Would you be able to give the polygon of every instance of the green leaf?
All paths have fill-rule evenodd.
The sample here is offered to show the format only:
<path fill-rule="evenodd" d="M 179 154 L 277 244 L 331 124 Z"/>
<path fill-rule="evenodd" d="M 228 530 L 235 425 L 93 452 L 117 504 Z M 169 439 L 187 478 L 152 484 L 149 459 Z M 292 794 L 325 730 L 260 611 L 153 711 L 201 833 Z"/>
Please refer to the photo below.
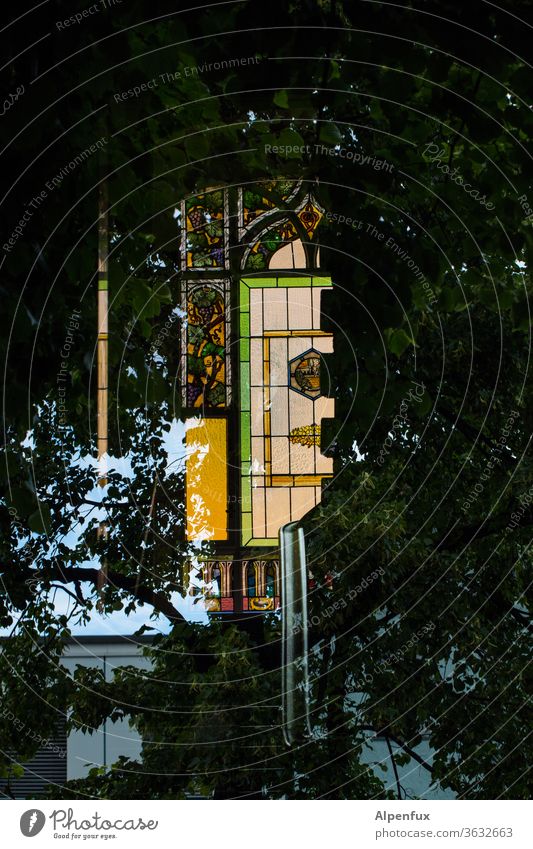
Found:
<path fill-rule="evenodd" d="M 415 345 L 414 339 L 413 341 L 404 330 L 400 328 L 392 331 L 389 336 L 388 341 L 388 347 L 391 352 L 397 356 L 400 357 L 409 346 L 410 345 Z"/>
<path fill-rule="evenodd" d="M 329 81 L 340 79 L 341 74 L 340 73 L 340 66 L 338 62 L 332 59 L 330 63 L 330 68 Z"/>
<path fill-rule="evenodd" d="M 445 312 L 450 312 L 454 310 L 456 306 L 457 300 L 461 293 L 459 289 L 454 290 L 449 286 L 442 289 L 439 297 L 438 306 L 439 310 Z"/>
<path fill-rule="evenodd" d="M 287 148 L 294 148 L 303 147 L 305 144 L 304 140 L 300 134 L 294 130 L 286 127 L 281 133 L 278 139 L 278 144 Z M 288 158 L 301 158 L 302 154 L 297 150 L 292 150 L 284 155 Z"/>
<path fill-rule="evenodd" d="M 285 109 L 289 109 L 288 96 L 287 91 L 283 89 L 276 93 L 273 99 L 274 104 L 281 108 Z"/>
<path fill-rule="evenodd" d="M 342 143 L 343 137 L 339 128 L 334 122 L 329 122 L 322 124 L 319 135 L 320 141 L 334 145 Z"/>
<path fill-rule="evenodd" d="M 24 768 L 19 764 L 11 764 L 9 768 L 9 772 L 13 778 L 22 778 L 24 775 Z"/>

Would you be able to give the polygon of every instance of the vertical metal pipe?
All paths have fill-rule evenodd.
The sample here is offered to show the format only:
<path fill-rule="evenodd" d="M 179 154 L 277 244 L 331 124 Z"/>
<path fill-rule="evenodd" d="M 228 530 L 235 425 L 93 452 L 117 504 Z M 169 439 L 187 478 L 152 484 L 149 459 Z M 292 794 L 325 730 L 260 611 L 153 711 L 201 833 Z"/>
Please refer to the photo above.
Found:
<path fill-rule="evenodd" d="M 309 708 L 308 636 L 307 591 L 307 575 L 304 533 L 297 523 L 293 522 L 283 526 L 280 531 L 281 571 L 282 647 L 281 669 L 282 681 L 282 721 L 283 733 L 286 744 L 290 746 L 299 738 L 311 736 Z"/>
<path fill-rule="evenodd" d="M 107 470 L 106 461 L 108 450 L 108 248 L 108 200 L 107 183 L 105 179 L 99 184 L 98 250 L 98 320 L 97 355 L 97 451 L 99 467 L 99 484 L 103 487 L 107 482 Z"/>
<path fill-rule="evenodd" d="M 107 183 L 104 176 L 99 186 L 98 207 L 98 268 L 97 339 L 97 440 L 98 482 L 101 487 L 105 487 L 107 483 L 108 433 L 108 262 L 109 240 L 108 213 L 108 196 Z M 98 598 L 97 607 L 101 612 L 104 606 L 102 592 L 107 580 L 107 564 L 104 558 L 98 577 Z M 108 534 L 107 524 L 105 520 L 99 526 L 98 533 L 99 539 L 106 539 Z"/>

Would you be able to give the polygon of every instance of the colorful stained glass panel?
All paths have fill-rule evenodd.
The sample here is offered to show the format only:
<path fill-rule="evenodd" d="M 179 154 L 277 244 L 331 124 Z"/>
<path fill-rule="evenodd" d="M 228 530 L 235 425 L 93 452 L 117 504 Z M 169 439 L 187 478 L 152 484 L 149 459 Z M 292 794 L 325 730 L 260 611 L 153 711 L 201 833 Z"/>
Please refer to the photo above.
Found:
<path fill-rule="evenodd" d="M 269 268 L 272 258 L 293 242 L 300 239 L 300 235 L 293 221 L 288 218 L 280 220 L 266 227 L 258 236 L 254 237 L 245 256 L 244 267 L 248 270 L 263 270 Z M 312 240 L 323 215 L 323 210 L 309 195 L 295 212 L 305 231 L 306 240 Z M 301 267 L 305 267 L 305 255 L 302 250 L 300 254 Z M 294 267 L 294 255 L 289 267 Z"/>
<path fill-rule="evenodd" d="M 182 250 L 185 257 L 185 264 L 187 269 L 219 269 L 226 268 L 228 264 L 227 235 L 227 199 L 225 190 L 221 189 L 191 197 L 183 203 L 182 212 L 185 222 L 183 230 L 183 239 Z"/>
<path fill-rule="evenodd" d="M 222 282 L 195 284 L 190 282 L 185 285 L 182 305 L 187 319 L 183 322 L 181 381 L 183 389 L 183 405 L 192 408 L 215 407 L 222 408 L 228 406 L 230 394 L 229 355 L 227 348 L 228 328 L 227 304 L 228 300 L 228 285 Z"/>
<path fill-rule="evenodd" d="M 300 181 L 286 180 L 270 180 L 252 184 L 249 188 L 241 189 L 239 199 L 239 229 L 241 237 L 245 230 L 257 222 L 259 218 L 275 209 L 277 201 L 287 202 L 296 195 L 300 186 Z"/>
<path fill-rule="evenodd" d="M 316 350 L 312 349 L 290 361 L 289 366 L 289 376 L 291 389 L 300 393 L 308 398 L 315 399 L 319 397 L 321 393 L 320 384 L 321 356 Z"/>

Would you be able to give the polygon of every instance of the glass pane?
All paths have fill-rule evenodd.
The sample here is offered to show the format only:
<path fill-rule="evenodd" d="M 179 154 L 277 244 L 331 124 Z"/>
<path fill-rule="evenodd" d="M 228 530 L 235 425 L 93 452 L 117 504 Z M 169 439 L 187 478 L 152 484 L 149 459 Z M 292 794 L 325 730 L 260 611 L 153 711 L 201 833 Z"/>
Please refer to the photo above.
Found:
<path fill-rule="evenodd" d="M 286 180 L 274 180 L 262 181 L 256 184 L 252 184 L 247 188 L 241 190 L 240 201 L 240 224 L 241 230 L 245 230 L 257 222 L 259 218 L 269 212 L 273 211 L 280 202 L 285 203 L 296 195 L 301 185 L 300 181 Z"/>
<path fill-rule="evenodd" d="M 282 221 L 264 232 L 253 244 L 246 260 L 245 266 L 247 270 L 260 270 L 267 269 L 269 265 L 270 259 L 275 253 L 293 240 L 297 239 L 298 235 L 297 231 L 293 223 L 288 221 Z"/>
<path fill-rule="evenodd" d="M 322 394 L 320 374 L 323 356 L 331 351 L 332 336 L 320 329 L 320 292 L 332 284 L 329 278 L 309 276 L 245 277 L 241 282 L 241 315 L 247 315 L 245 356 L 251 358 L 241 362 L 241 369 L 246 366 L 247 380 L 241 384 L 241 458 L 243 465 L 241 481 L 243 499 L 242 528 L 242 545 L 268 546 L 275 543 L 281 526 L 290 521 L 298 521 L 320 501 L 322 480 L 333 473 L 333 461 L 321 454 L 321 420 L 334 416 L 334 400 Z M 277 591 L 270 578 L 268 593 Z"/>
<path fill-rule="evenodd" d="M 224 540 L 228 539 L 227 516 L 227 424 L 224 418 L 205 418 L 190 422 L 186 432 L 186 501 L 187 539 L 191 541 L 206 540 Z"/>
<path fill-rule="evenodd" d="M 186 257 L 186 267 L 190 269 L 208 269 L 225 268 L 227 264 L 226 211 L 226 197 L 225 190 L 220 190 L 198 195 L 187 200 L 184 205 L 185 221 L 185 239 L 184 250 Z"/>
<path fill-rule="evenodd" d="M 210 594 L 214 596 L 219 597 L 221 593 L 221 573 L 219 567 L 214 567 L 212 571 L 211 583 L 211 587 Z"/>
<path fill-rule="evenodd" d="M 204 284 L 186 284 L 186 292 L 183 302 L 183 308 L 187 315 L 187 320 L 183 323 L 182 342 L 182 372 L 183 402 L 186 407 L 200 408 L 205 407 L 224 407 L 228 405 L 230 396 L 229 375 L 229 353 L 226 346 L 229 326 L 227 314 L 228 286 L 223 282 Z"/>
<path fill-rule="evenodd" d="M 287 267 L 294 267 L 297 260 L 305 268 L 305 257 L 299 233 L 293 221 L 286 219 L 277 222 L 267 229 L 254 239 L 248 252 L 245 252 L 244 261 L 244 267 L 248 270 L 261 270 L 269 268 L 272 259 L 274 255 L 285 248 L 293 242 L 297 241 L 300 247 L 298 257 L 291 253 L 291 261 L 287 263 Z M 323 215 L 323 211 L 309 195 L 297 211 L 297 216 L 304 228 L 307 241 L 313 239 L 318 225 Z"/>

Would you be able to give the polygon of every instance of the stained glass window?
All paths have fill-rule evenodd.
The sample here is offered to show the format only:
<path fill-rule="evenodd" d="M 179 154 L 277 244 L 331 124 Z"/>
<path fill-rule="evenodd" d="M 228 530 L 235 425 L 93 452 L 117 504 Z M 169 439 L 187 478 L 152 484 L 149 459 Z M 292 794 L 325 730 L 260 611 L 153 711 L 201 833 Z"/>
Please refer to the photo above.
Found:
<path fill-rule="evenodd" d="M 280 606 L 279 587 L 279 561 L 254 560 L 252 561 L 244 561 L 242 565 L 242 582 L 244 593 L 242 601 L 243 611 L 254 612 L 264 612 L 276 610 Z"/>
<path fill-rule="evenodd" d="M 334 401 L 326 396 L 324 357 L 332 351 L 332 336 L 321 329 L 321 296 L 332 280 L 316 271 L 319 265 L 316 233 L 324 211 L 302 182 L 270 179 L 240 190 L 223 189 L 204 192 L 182 204 L 182 241 L 183 261 L 180 381 L 184 408 L 197 417 L 186 424 L 186 497 L 187 539 L 213 541 L 217 568 L 211 568 L 212 589 L 206 594 L 213 611 L 233 610 L 233 591 L 237 587 L 244 611 L 274 611 L 279 604 L 279 577 L 275 561 L 245 559 L 234 565 L 235 547 L 277 547 L 280 526 L 290 521 L 297 521 L 320 502 L 323 482 L 332 476 L 333 462 L 321 453 L 321 421 L 334 415 Z M 244 277 L 230 279 L 228 256 L 229 246 L 238 253 Z M 239 319 L 229 325 L 232 306 Z M 238 215 L 229 219 L 229 208 Z M 232 387 L 232 370 L 237 384 Z"/>
<path fill-rule="evenodd" d="M 254 564 L 250 563 L 247 568 L 247 595 L 250 597 L 256 596 L 256 572 Z"/>
<path fill-rule="evenodd" d="M 231 613 L 234 609 L 232 586 L 232 561 L 207 560 L 199 562 L 196 569 L 190 570 L 190 564 L 185 566 L 184 577 L 185 586 L 188 587 L 188 594 L 197 597 L 203 597 L 205 608 L 211 613 Z M 194 574 L 195 581 L 191 581 L 190 574 Z"/>
<path fill-rule="evenodd" d="M 268 268 L 270 258 L 277 251 L 298 237 L 298 233 L 293 223 L 285 220 L 277 224 L 273 225 L 262 233 L 260 237 L 252 244 L 247 256 L 245 264 L 246 269 L 251 270 L 263 270 Z"/>
<path fill-rule="evenodd" d="M 251 238 L 249 247 L 245 253 L 244 266 L 247 270 L 264 270 L 269 268 L 273 255 L 287 245 L 300 238 L 301 234 L 298 230 L 293 220 L 289 218 L 285 218 L 280 221 L 273 223 Z M 301 203 L 296 212 L 304 233 L 306 240 L 312 240 L 323 213 L 323 209 L 308 195 Z M 296 267 L 291 262 L 291 267 Z"/>
<path fill-rule="evenodd" d="M 289 382 L 291 389 L 298 392 L 312 399 L 319 397 L 321 393 L 320 382 L 321 358 L 318 351 L 312 349 L 296 357 L 289 364 Z"/>
<path fill-rule="evenodd" d="M 239 237 L 242 238 L 250 226 L 255 224 L 269 213 L 275 212 L 278 202 L 288 203 L 297 195 L 301 185 L 301 181 L 287 180 L 273 180 L 261 181 L 248 188 L 239 190 Z"/>
<path fill-rule="evenodd" d="M 228 264 L 228 249 L 227 228 L 228 224 L 227 203 L 227 193 L 221 189 L 197 195 L 185 201 L 182 205 L 182 218 L 185 223 L 182 232 L 182 251 L 187 269 L 219 269 L 226 268 Z"/>
<path fill-rule="evenodd" d="M 211 574 L 211 585 L 210 592 L 214 597 L 218 597 L 221 593 L 221 573 L 218 564 L 212 567 Z"/>
<path fill-rule="evenodd" d="M 334 401 L 322 394 L 320 370 L 323 355 L 332 352 L 332 336 L 320 328 L 321 293 L 332 284 L 330 278 L 309 276 L 269 277 L 245 277 L 241 280 L 240 303 L 240 361 L 241 380 L 240 391 L 242 522 L 242 545 L 275 545 L 281 525 L 301 518 L 320 501 L 322 480 L 332 475 L 332 460 L 322 455 L 320 449 L 320 419 L 334 416 Z"/>
<path fill-rule="evenodd" d="M 227 496 L 227 473 L 228 465 L 227 436 L 227 423 L 225 418 L 204 418 L 188 420 L 186 432 L 186 502 L 187 536 L 188 540 L 228 540 Z"/>
<path fill-rule="evenodd" d="M 214 407 L 227 407 L 230 399 L 230 360 L 227 342 L 229 333 L 229 284 L 222 281 L 213 281 L 198 283 L 189 281 L 185 284 L 182 299 L 182 308 L 186 318 L 182 324 L 181 380 L 184 406 L 193 408 Z"/>
<path fill-rule="evenodd" d="M 275 566 L 272 564 L 268 564 L 266 570 L 266 596 L 269 598 L 274 598 L 276 595 L 277 584 Z"/>

